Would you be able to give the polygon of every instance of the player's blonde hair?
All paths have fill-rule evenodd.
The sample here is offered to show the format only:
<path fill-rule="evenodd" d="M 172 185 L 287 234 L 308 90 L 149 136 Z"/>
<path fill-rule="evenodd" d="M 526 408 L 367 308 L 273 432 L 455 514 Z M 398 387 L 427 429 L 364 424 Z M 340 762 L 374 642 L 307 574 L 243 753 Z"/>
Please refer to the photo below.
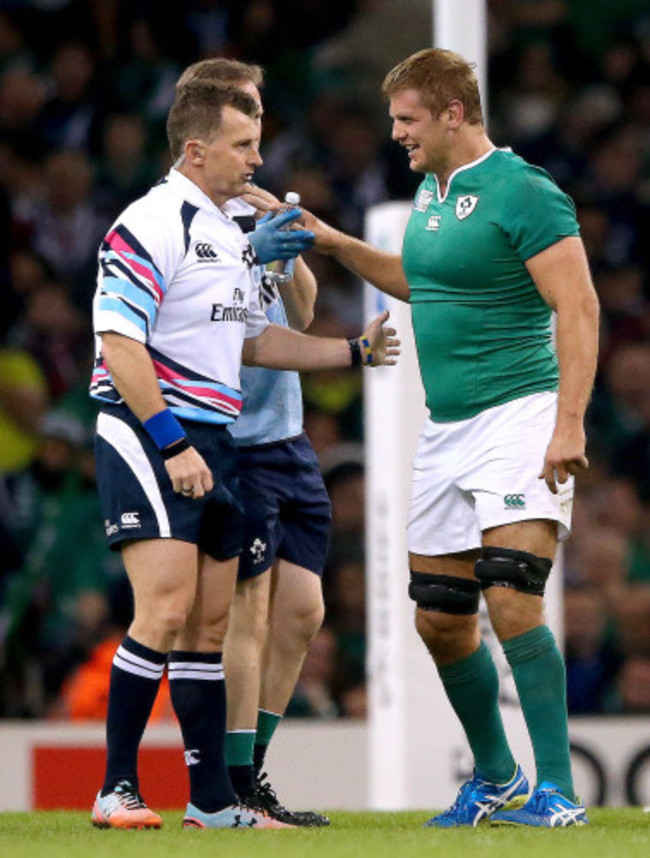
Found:
<path fill-rule="evenodd" d="M 190 81 L 198 79 L 205 80 L 212 80 L 226 84 L 235 85 L 250 81 L 259 88 L 264 84 L 264 71 L 261 66 L 221 57 L 201 60 L 186 68 L 176 83 L 177 90 Z"/>
<path fill-rule="evenodd" d="M 386 75 L 382 87 L 382 93 L 387 100 L 395 93 L 412 88 L 419 92 L 423 103 L 434 116 L 438 116 L 451 101 L 457 100 L 463 104 L 465 120 L 470 124 L 483 124 L 483 116 L 477 78 L 473 71 L 475 65 L 467 62 L 458 53 L 438 48 L 429 48 L 415 53 L 398 64 Z"/>
<path fill-rule="evenodd" d="M 207 140 L 220 129 L 224 106 L 230 106 L 252 118 L 258 118 L 260 114 L 259 104 L 252 97 L 237 87 L 225 85 L 216 81 L 195 79 L 189 81 L 177 90 L 176 97 L 167 118 L 167 134 L 171 155 L 174 162 L 182 155 L 185 142 L 194 138 Z"/>

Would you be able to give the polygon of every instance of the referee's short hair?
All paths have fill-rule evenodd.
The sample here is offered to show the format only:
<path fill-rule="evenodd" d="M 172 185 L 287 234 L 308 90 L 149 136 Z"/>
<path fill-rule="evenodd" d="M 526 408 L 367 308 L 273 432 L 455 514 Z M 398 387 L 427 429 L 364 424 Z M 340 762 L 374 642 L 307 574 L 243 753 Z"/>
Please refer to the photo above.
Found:
<path fill-rule="evenodd" d="M 167 117 L 167 135 L 172 158 L 175 162 L 181 155 L 186 141 L 195 138 L 207 140 L 220 128 L 224 106 L 230 106 L 253 118 L 259 118 L 260 108 L 255 99 L 237 87 L 210 80 L 195 79 L 190 81 L 177 91 L 175 100 Z"/>

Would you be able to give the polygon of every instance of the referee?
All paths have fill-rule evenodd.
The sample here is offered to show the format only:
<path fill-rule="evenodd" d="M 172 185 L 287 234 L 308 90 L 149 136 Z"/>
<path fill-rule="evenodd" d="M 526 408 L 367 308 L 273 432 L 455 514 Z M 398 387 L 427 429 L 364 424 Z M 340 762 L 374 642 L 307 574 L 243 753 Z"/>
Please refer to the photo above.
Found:
<path fill-rule="evenodd" d="M 224 754 L 226 702 L 221 654 L 242 544 L 242 514 L 235 445 L 226 427 L 236 419 L 243 405 L 239 377 L 242 359 L 253 365 L 304 370 L 369 363 L 394 363 L 398 348 L 391 329 L 382 329 L 387 313 L 372 322 L 360 340 L 313 338 L 270 323 L 260 307 L 253 269 L 261 263 L 297 255 L 313 242 L 309 231 L 278 229 L 300 213 L 285 212 L 247 236 L 223 209 L 227 201 L 242 194 L 259 164 L 260 121 L 258 101 L 239 89 L 197 79 L 179 90 L 168 117 L 167 130 L 174 167 L 147 195 L 133 203 L 118 218 L 101 244 L 94 310 L 96 358 L 90 393 L 102 403 L 96 430 L 97 476 L 106 530 L 111 547 L 120 550 L 134 596 L 136 615 L 113 660 L 107 716 L 107 762 L 104 782 L 91 812 L 94 825 L 106 828 L 159 828 L 163 820 L 146 805 L 139 791 L 137 751 L 166 665 L 172 702 L 182 730 L 191 795 L 183 825 L 190 828 L 287 827 L 284 823 L 239 802 L 230 783 Z"/>

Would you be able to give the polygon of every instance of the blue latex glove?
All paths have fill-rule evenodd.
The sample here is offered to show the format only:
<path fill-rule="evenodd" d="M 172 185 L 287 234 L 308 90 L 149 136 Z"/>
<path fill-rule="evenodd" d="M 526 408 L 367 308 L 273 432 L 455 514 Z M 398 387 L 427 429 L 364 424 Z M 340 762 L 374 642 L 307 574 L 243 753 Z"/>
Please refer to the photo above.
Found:
<path fill-rule="evenodd" d="M 293 208 L 274 216 L 270 213 L 262 218 L 258 223 L 254 231 L 248 234 L 248 238 L 255 252 L 257 262 L 263 264 L 280 259 L 288 259 L 293 258 L 312 247 L 315 237 L 313 231 L 281 229 L 286 225 L 299 218 L 302 213 L 299 208 Z"/>

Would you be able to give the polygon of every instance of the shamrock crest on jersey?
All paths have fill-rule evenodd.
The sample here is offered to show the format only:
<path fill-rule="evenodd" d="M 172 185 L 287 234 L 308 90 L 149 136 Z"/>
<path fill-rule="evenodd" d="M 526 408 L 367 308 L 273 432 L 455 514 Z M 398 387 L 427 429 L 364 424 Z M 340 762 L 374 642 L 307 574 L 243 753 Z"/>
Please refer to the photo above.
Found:
<path fill-rule="evenodd" d="M 455 214 L 458 219 L 462 220 L 468 217 L 474 210 L 479 200 L 479 197 L 474 195 L 465 195 L 459 197 L 456 202 Z"/>

